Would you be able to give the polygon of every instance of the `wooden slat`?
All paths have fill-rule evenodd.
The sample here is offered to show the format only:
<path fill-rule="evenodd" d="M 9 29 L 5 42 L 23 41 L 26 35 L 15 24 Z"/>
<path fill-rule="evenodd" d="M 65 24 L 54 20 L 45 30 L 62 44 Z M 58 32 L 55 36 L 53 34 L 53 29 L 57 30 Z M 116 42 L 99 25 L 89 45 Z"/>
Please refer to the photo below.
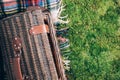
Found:
<path fill-rule="evenodd" d="M 49 42 L 48 39 L 47 33 L 42 33 L 41 35 L 43 43 L 43 45 L 45 52 L 48 62 L 51 74 L 53 80 L 57 80 L 58 76 L 57 75 L 55 66 L 52 55 Z M 35 13 L 40 16 L 37 17 L 39 25 L 42 24 L 44 24 L 43 19 L 43 15 L 39 15 L 41 12 L 39 11 L 35 11 L 37 12 Z"/>
<path fill-rule="evenodd" d="M 13 79 L 14 80 L 13 76 L 14 75 L 10 73 L 12 73 L 10 62 L 10 49 L 11 45 L 10 47 L 9 42 L 8 36 L 9 37 L 7 33 L 8 29 L 7 31 L 8 23 L 8 21 L 4 21 L 6 22 L 3 22 L 2 27 L 2 29 L 4 37 L 5 42 L 3 46 L 5 48 L 6 52 L 7 53 L 2 53 L 6 56 L 4 57 L 6 61 L 5 65 L 6 63 L 5 67 L 6 65 L 7 71 L 8 76 L 9 74 L 8 78 L 10 79 Z"/>
<path fill-rule="evenodd" d="M 60 50 L 58 46 L 58 42 L 57 41 L 54 27 L 52 23 L 52 20 L 49 20 L 53 18 L 51 18 L 49 13 L 47 13 L 46 17 L 47 15 L 48 25 L 50 27 L 49 31 L 50 29 L 50 35 L 52 42 L 52 44 L 53 48 L 52 46 L 53 53 L 52 51 L 54 59 L 55 60 L 56 68 L 58 72 L 58 77 L 62 80 L 67 80 L 65 74 L 65 72 L 63 66 L 61 57 Z"/>

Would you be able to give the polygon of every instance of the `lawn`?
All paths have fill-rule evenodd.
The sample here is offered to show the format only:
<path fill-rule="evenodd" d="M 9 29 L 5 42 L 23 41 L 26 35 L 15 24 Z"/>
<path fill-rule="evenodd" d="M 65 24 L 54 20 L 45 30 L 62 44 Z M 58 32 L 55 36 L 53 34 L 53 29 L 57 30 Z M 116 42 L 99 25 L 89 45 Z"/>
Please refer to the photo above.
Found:
<path fill-rule="evenodd" d="M 69 79 L 67 80 L 120 80 L 120 0 L 63 0 L 63 3 L 66 4 L 65 11 L 63 14 L 68 14 L 68 19 L 70 20 L 69 24 L 62 26 L 66 26 L 70 28 L 68 35 L 68 37 L 70 40 L 70 50 L 72 50 L 68 53 L 64 53 L 63 55 L 67 57 L 71 61 L 70 64 L 70 70 L 66 70 L 67 75 Z"/>

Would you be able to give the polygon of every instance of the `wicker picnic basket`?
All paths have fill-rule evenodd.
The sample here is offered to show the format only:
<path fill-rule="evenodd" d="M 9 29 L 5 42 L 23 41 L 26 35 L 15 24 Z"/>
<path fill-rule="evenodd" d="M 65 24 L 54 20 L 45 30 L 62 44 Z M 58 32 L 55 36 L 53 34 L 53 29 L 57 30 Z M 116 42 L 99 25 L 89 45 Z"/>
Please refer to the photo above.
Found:
<path fill-rule="evenodd" d="M 4 65 L 4 69 L 7 74 L 7 80 L 66 80 L 65 74 L 61 58 L 60 52 L 56 38 L 55 29 L 52 22 L 50 14 L 50 12 L 46 9 L 39 7 L 35 6 L 37 7 L 30 7 L 24 12 L 19 13 L 3 19 L 0 22 L 0 44 L 2 49 L 3 61 Z"/>

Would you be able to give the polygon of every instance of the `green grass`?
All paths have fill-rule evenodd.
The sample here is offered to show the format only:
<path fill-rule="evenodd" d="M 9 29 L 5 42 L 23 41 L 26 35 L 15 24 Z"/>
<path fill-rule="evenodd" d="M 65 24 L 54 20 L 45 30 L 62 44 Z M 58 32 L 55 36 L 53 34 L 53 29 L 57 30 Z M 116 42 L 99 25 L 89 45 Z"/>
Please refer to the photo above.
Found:
<path fill-rule="evenodd" d="M 68 17 L 70 21 L 67 25 L 70 28 L 68 37 L 70 40 L 70 44 L 71 54 L 67 55 L 68 59 L 71 61 L 70 66 L 70 70 L 65 72 L 67 73 L 69 79 L 67 80 L 120 80 L 120 1 L 118 0 L 63 0 L 63 1 L 66 5 L 66 11 L 62 14 L 66 14 L 70 15 Z M 65 56 L 68 53 L 64 53 Z"/>

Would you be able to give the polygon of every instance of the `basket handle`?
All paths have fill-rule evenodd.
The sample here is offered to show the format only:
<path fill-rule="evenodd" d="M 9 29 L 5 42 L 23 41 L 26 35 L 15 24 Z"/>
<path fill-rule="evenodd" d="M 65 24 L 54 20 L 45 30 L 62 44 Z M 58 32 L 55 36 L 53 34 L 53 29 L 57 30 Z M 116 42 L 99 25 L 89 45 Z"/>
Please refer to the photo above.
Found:
<path fill-rule="evenodd" d="M 13 40 L 13 47 L 15 54 L 14 52 L 13 63 L 13 72 L 16 79 L 17 80 L 24 80 L 22 78 L 22 74 L 20 64 L 20 57 L 22 45 L 21 39 L 19 37 L 15 37 Z"/>

